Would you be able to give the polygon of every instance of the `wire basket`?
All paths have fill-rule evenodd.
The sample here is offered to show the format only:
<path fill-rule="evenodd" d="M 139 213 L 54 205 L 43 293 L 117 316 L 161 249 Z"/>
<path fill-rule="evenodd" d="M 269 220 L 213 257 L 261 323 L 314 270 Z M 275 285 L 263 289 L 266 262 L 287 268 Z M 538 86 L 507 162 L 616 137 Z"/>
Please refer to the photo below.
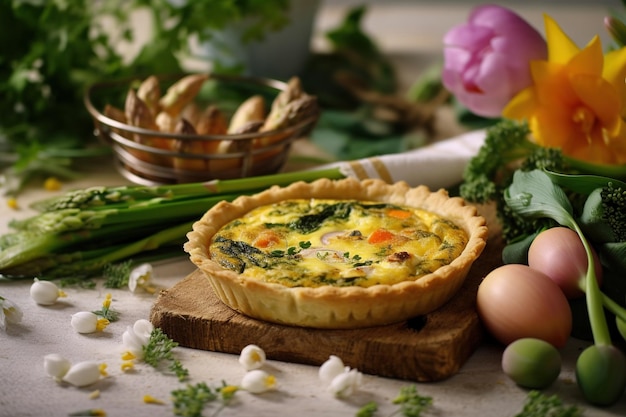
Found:
<path fill-rule="evenodd" d="M 198 182 L 216 179 L 230 179 L 272 174 L 277 172 L 284 166 L 293 142 L 308 135 L 316 124 L 319 117 L 315 101 L 315 108 L 290 126 L 270 131 L 235 134 L 208 135 L 171 133 L 134 126 L 105 115 L 104 110 L 107 103 L 124 103 L 124 96 L 137 80 L 128 80 L 94 83 L 85 92 L 84 103 L 94 122 L 94 135 L 112 147 L 118 172 L 134 183 L 145 185 Z M 223 99 L 211 97 L 227 116 L 231 116 L 244 97 L 260 93 L 270 102 L 282 91 L 288 88 L 288 84 L 277 80 L 210 74 L 207 80 L 214 92 L 223 92 Z M 216 153 L 181 152 L 181 148 L 190 149 L 179 145 L 184 142 L 191 143 L 207 143 L 207 147 L 214 149 L 221 143 L 229 143 L 228 151 Z M 158 77 L 164 89 L 173 83 L 179 76 Z"/>

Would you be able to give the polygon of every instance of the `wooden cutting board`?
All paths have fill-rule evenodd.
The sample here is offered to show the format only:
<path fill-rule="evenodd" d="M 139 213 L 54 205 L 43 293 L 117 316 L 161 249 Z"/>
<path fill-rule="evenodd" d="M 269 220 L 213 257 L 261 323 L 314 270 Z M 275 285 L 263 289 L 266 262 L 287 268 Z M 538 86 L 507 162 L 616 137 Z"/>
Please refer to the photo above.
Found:
<path fill-rule="evenodd" d="M 263 348 L 269 359 L 320 366 L 331 355 L 337 355 L 349 366 L 368 374 L 420 382 L 439 381 L 454 375 L 470 356 L 482 340 L 483 332 L 475 307 L 476 293 L 481 279 L 490 271 L 501 264 L 502 240 L 490 227 L 491 236 L 483 253 L 473 266 L 462 288 L 448 303 L 430 314 L 392 325 L 352 330 L 325 330 L 301 328 L 275 324 L 252 319 L 229 308 L 216 297 L 208 281 L 198 269 L 171 288 L 161 292 L 151 310 L 151 321 L 181 346 L 238 355 L 247 344 L 255 344 Z"/>

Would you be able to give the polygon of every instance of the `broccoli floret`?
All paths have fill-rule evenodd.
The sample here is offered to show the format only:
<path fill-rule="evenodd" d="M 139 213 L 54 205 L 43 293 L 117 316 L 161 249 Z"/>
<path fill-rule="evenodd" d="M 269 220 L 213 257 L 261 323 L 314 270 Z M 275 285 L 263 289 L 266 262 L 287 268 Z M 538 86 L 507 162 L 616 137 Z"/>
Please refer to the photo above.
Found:
<path fill-rule="evenodd" d="M 461 196 L 470 202 L 485 203 L 496 199 L 511 182 L 513 172 L 517 169 L 527 171 L 535 169 L 548 169 L 554 171 L 561 172 L 568 169 L 566 160 L 560 149 L 543 147 L 529 140 L 530 131 L 527 124 L 505 119 L 487 130 L 487 134 L 484 142 L 478 152 L 469 162 L 465 169 L 463 176 L 463 182 L 460 187 Z"/>
<path fill-rule="evenodd" d="M 536 169 L 548 169 L 554 171 L 561 172 L 567 169 L 565 160 L 560 149 L 542 147 L 528 140 L 530 131 L 526 123 L 521 123 L 510 120 L 504 120 L 488 129 L 484 143 L 477 154 L 469 162 L 464 172 L 463 181 L 460 187 L 460 195 L 469 202 L 482 204 L 492 202 L 496 203 L 496 213 L 502 228 L 502 234 L 505 241 L 509 242 L 531 234 L 542 228 L 549 227 L 551 222 L 544 219 L 525 219 L 511 211 L 504 202 L 503 191 L 511 184 L 513 173 L 517 168 L 526 171 Z"/>
<path fill-rule="evenodd" d="M 529 140 L 530 132 L 527 124 L 505 119 L 488 129 L 485 140 L 478 152 L 469 162 L 465 169 L 459 191 L 460 196 L 469 202 L 481 204 L 495 202 L 496 213 L 502 229 L 502 235 L 507 243 L 517 241 L 542 229 L 552 225 L 545 220 L 531 220 L 522 218 L 509 210 L 503 200 L 503 192 L 511 183 L 513 174 L 516 170 L 529 171 L 536 169 L 568 174 L 591 174 L 626 180 L 626 165 L 607 165 L 591 163 L 564 155 L 560 149 L 541 146 Z M 609 223 L 619 241 L 626 241 L 626 190 L 616 186 L 604 189 L 603 208 L 606 214 L 606 222 Z M 569 196 L 576 208 L 584 202 L 584 197 L 572 192 Z"/>
<path fill-rule="evenodd" d="M 603 187 L 600 193 L 602 202 L 602 208 L 603 210 L 602 217 L 611 228 L 618 242 L 626 242 L 626 191 L 623 187 L 614 185 L 613 183 L 609 183 L 607 187 Z"/>
<path fill-rule="evenodd" d="M 527 157 L 535 145 L 528 141 L 529 130 L 527 125 L 508 120 L 504 120 L 488 129 L 485 140 L 478 152 L 469 162 L 464 171 L 460 192 L 462 197 L 471 202 L 484 203 L 494 200 L 509 183 L 512 172 L 511 163 Z"/>

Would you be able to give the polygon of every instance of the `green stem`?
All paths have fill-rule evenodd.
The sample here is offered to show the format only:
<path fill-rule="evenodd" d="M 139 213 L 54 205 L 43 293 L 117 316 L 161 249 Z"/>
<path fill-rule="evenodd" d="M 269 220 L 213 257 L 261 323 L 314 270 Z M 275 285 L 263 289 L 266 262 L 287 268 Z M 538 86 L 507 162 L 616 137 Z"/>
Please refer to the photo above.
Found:
<path fill-rule="evenodd" d="M 625 309 L 605 294 L 600 291 L 600 294 L 602 301 L 603 306 L 615 315 L 626 322 L 626 309 Z M 585 279 L 582 279 L 578 286 L 585 294 L 587 292 L 586 281 L 586 276 Z"/>
<path fill-rule="evenodd" d="M 169 201 L 178 197 L 197 198 L 227 194 L 256 192 L 274 185 L 285 186 L 297 181 L 311 181 L 323 178 L 336 179 L 341 179 L 345 178 L 338 168 L 323 169 L 286 173 L 246 178 L 166 185 L 150 186 L 95 187 L 69 192 L 60 196 L 40 200 L 31 204 L 31 208 L 40 212 L 55 211 L 61 208 L 88 208 L 94 210 L 113 208 L 125 208 L 135 204 L 160 198 Z"/>
<path fill-rule="evenodd" d="M 603 299 L 595 273 L 595 260 L 589 243 L 584 236 L 582 231 L 575 221 L 571 223 L 574 229 L 578 234 L 583 244 L 588 260 L 588 265 L 585 279 L 586 299 L 589 319 L 595 345 L 611 345 L 611 339 L 603 308 Z"/>
<path fill-rule="evenodd" d="M 275 185 L 283 186 L 298 181 L 304 181 L 308 182 L 322 178 L 337 179 L 343 179 L 345 177 L 338 168 L 330 168 L 326 169 L 294 172 L 246 178 L 226 180 L 214 180 L 203 183 L 203 185 L 208 190 L 216 194 L 246 191 L 252 189 L 260 189 Z"/>
<path fill-rule="evenodd" d="M 155 200 L 154 202 L 143 205 L 137 205 L 124 209 L 120 209 L 108 216 L 104 218 L 101 227 L 113 224 L 127 224 L 131 225 L 135 222 L 151 221 L 162 222 L 184 220 L 193 217 L 197 217 L 205 212 L 210 208 L 222 201 L 231 201 L 243 194 L 225 194 L 223 195 L 179 201 Z"/>
<path fill-rule="evenodd" d="M 146 237 L 106 252 L 100 256 L 95 258 L 60 266 L 45 274 L 48 277 L 62 277 L 67 275 L 86 274 L 100 272 L 105 265 L 119 261 L 140 253 L 156 250 L 164 245 L 182 238 L 190 231 L 194 222 L 187 222 L 165 229 Z"/>
<path fill-rule="evenodd" d="M 618 165 L 597 164 L 571 158 L 564 156 L 564 159 L 569 166 L 584 173 L 598 175 L 612 178 L 624 181 L 626 181 L 626 164 Z"/>
<path fill-rule="evenodd" d="M 615 315 L 617 316 L 621 319 L 626 322 L 626 310 L 617 303 L 614 301 L 609 297 L 604 294 L 602 294 L 602 301 L 604 306 Z"/>
<path fill-rule="evenodd" d="M 132 238 L 132 236 L 141 235 L 154 229 L 154 225 L 136 224 L 131 228 L 126 224 L 117 224 L 98 229 L 85 229 L 57 234 L 45 234 L 29 237 L 29 239 L 8 247 L 0 251 L 0 273 L 3 273 L 27 262 L 31 262 L 77 244 L 86 244 L 90 242 L 97 241 L 104 245 L 109 244 L 108 239 L 115 239 L 120 240 Z"/>

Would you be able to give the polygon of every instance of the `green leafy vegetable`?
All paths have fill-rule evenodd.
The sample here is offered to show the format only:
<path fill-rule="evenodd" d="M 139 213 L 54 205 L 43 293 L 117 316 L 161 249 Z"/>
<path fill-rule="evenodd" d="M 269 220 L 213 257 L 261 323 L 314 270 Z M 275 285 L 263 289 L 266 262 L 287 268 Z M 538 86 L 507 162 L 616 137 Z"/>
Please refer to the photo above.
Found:
<path fill-rule="evenodd" d="M 289 224 L 289 227 L 300 232 L 300 233 L 307 234 L 319 229 L 325 221 L 332 218 L 339 219 L 345 219 L 349 217 L 352 208 L 352 204 L 343 202 L 342 203 L 328 204 L 323 205 L 322 210 L 318 213 L 301 216 L 297 219 Z"/>
<path fill-rule="evenodd" d="M 583 243 L 587 256 L 587 270 L 584 281 L 584 290 L 586 294 L 586 303 L 594 341 L 594 345 L 585 349 L 579 357 L 576 366 L 577 382 L 587 400 L 591 403 L 605 405 L 612 404 L 621 397 L 626 386 L 626 357 L 619 349 L 612 345 L 611 338 L 603 308 L 603 304 L 624 321 L 626 311 L 601 294 L 595 271 L 595 261 L 590 244 L 573 216 L 573 210 L 567 195 L 558 185 L 554 184 L 546 173 L 538 170 L 528 172 L 516 171 L 510 186 L 505 192 L 504 197 L 507 205 L 519 215 L 532 218 L 547 217 L 575 231 Z"/>
<path fill-rule="evenodd" d="M 460 195 L 468 201 L 476 203 L 495 202 L 498 217 L 501 223 L 503 236 L 508 243 L 515 242 L 535 233 L 543 228 L 550 227 L 554 224 L 551 220 L 543 218 L 524 219 L 510 209 L 503 199 L 504 190 L 511 184 L 513 173 L 518 170 L 527 171 L 535 169 L 550 171 L 551 175 L 566 174 L 586 174 L 607 177 L 617 180 L 626 180 L 626 165 L 618 165 L 612 166 L 589 163 L 563 155 L 560 149 L 543 147 L 528 140 L 530 131 L 527 125 L 510 120 L 503 120 L 488 129 L 485 141 L 476 155 L 469 162 L 463 174 L 463 181 L 460 187 Z"/>

